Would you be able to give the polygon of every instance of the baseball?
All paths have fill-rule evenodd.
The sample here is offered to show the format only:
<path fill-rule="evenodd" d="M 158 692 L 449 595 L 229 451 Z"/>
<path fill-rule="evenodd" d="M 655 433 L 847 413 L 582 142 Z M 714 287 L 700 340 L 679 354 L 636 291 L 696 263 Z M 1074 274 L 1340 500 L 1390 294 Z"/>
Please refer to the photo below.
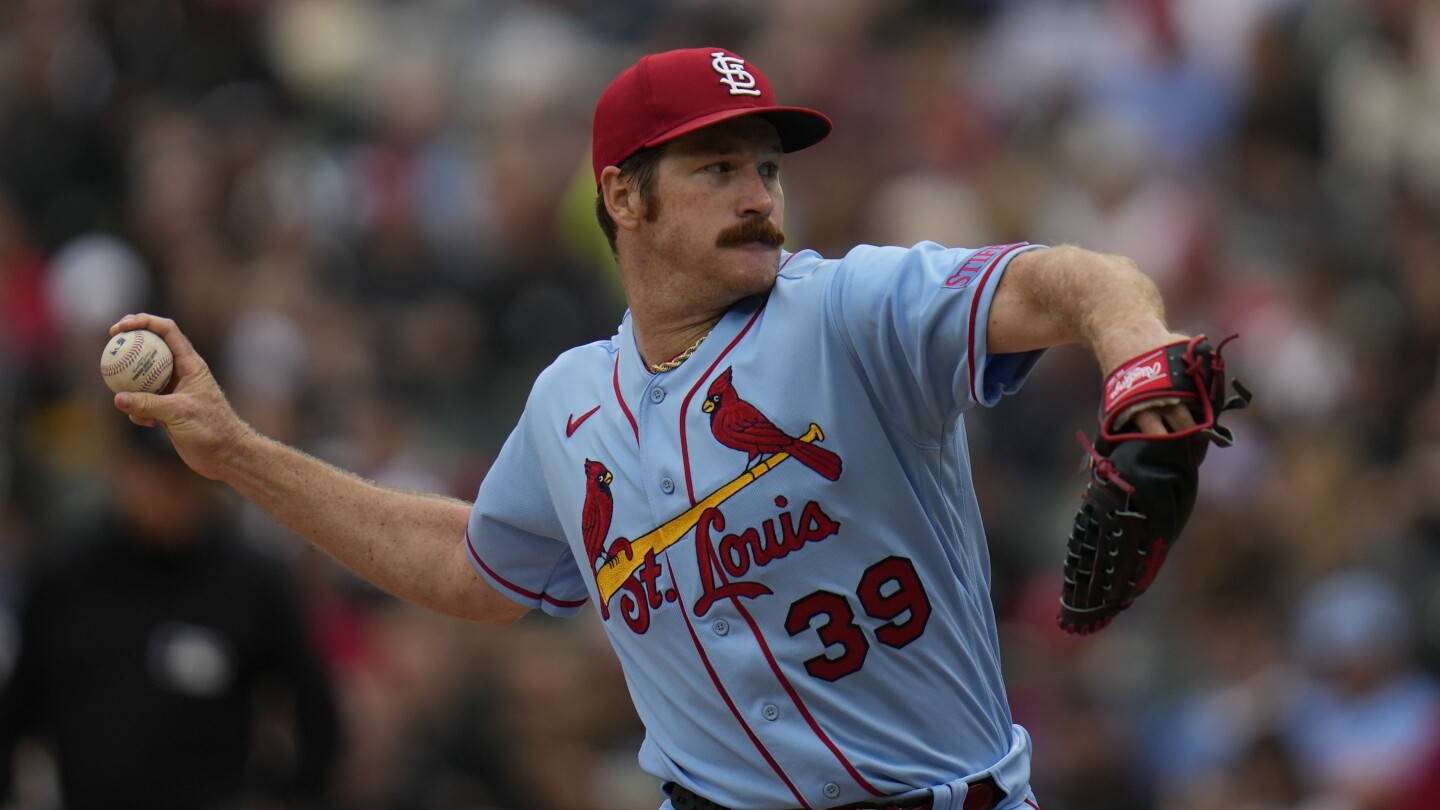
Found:
<path fill-rule="evenodd" d="M 100 371 L 108 387 L 115 392 L 137 392 L 154 393 L 163 389 L 169 382 L 173 367 L 173 354 L 160 336 L 148 330 L 133 330 L 116 334 L 110 340 L 103 351 L 100 364 Z"/>

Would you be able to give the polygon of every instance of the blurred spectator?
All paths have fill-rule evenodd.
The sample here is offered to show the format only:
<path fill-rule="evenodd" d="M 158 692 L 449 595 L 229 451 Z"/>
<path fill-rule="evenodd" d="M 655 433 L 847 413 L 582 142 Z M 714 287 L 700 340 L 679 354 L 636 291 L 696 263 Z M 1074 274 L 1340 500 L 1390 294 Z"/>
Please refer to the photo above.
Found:
<path fill-rule="evenodd" d="M 0 795 L 47 804 L 45 797 L 14 796 L 16 745 L 24 738 L 43 743 L 53 752 L 61 803 L 67 808 L 133 808 L 146 810 L 250 807 L 321 807 L 339 742 L 337 716 L 330 685 L 308 637 L 306 617 L 290 579 L 272 562 L 237 543 L 216 510 L 216 490 L 181 463 L 160 432 L 132 428 L 108 475 L 115 485 L 113 517 L 88 538 L 48 538 L 58 551 L 37 554 L 19 616 L 18 660 L 0 695 Z"/>
<path fill-rule="evenodd" d="M 1149 758 L 1158 790 L 1158 806 L 1167 810 L 1204 810 L 1244 807 L 1301 808 L 1314 795 L 1310 782 L 1300 777 L 1290 744 L 1277 733 L 1290 716 L 1299 676 L 1286 654 L 1285 629 L 1275 591 L 1284 572 L 1269 547 L 1246 536 L 1191 536 L 1210 552 L 1184 571 L 1185 585 L 1193 589 L 1190 622 L 1172 643 L 1194 667 L 1180 674 L 1184 685 L 1151 712 Z"/>
<path fill-rule="evenodd" d="M 1236 763 L 1232 772 L 1212 785 L 1195 791 L 1186 803 L 1178 805 L 1196 810 L 1358 810 L 1358 805 L 1341 798 L 1317 793 L 1299 773 L 1289 746 L 1277 735 L 1267 734 L 1254 740 Z M 1408 807 L 1417 805 L 1400 804 L 1392 806 Z"/>
<path fill-rule="evenodd" d="M 1440 149 L 1432 135 L 1440 124 L 1440 106 L 1435 105 L 1440 82 L 1440 9 L 1425 0 L 1376 0 L 1360 3 L 1343 0 L 1317 2 L 1307 32 L 1313 46 L 1324 48 L 1329 55 L 1321 82 L 1325 114 L 1324 123 L 1330 162 L 1359 200 L 1376 203 L 1398 190 L 1413 189 L 1434 202 L 1440 202 Z"/>
<path fill-rule="evenodd" d="M 36 241 L 25 216 L 4 188 L 0 185 L 0 347 L 0 352 L 10 363 L 32 372 L 39 371 L 54 358 L 55 325 L 52 312 L 47 305 L 45 281 L 46 256 Z"/>
<path fill-rule="evenodd" d="M 1370 570 L 1346 570 L 1330 575 L 1308 589 L 1297 604 L 1295 638 L 1299 658 L 1311 676 L 1297 693 L 1284 732 L 1302 779 L 1319 790 L 1366 810 L 1398 807 L 1406 786 L 1419 779 L 1440 748 L 1440 678 L 1420 668 L 1415 658 L 1413 629 L 1409 610 L 1398 587 L 1389 578 Z"/>

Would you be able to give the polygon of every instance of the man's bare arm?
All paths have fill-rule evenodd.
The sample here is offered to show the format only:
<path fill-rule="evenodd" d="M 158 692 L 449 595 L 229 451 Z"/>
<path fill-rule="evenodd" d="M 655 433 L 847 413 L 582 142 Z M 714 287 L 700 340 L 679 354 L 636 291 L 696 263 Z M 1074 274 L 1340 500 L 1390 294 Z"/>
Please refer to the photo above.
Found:
<path fill-rule="evenodd" d="M 1129 258 L 1095 252 L 1070 245 L 1026 251 L 1012 258 L 991 303 L 986 342 L 991 353 L 1023 352 L 1078 341 L 1094 352 L 1103 375 L 1152 348 L 1187 338 L 1166 326 L 1164 304 L 1154 282 Z M 1177 405 L 1137 415 L 1138 426 L 1146 433 L 1161 433 L 1194 425 L 1187 409 Z"/>
<path fill-rule="evenodd" d="M 165 339 L 175 356 L 175 386 L 169 394 L 116 394 L 115 405 L 138 424 L 164 427 L 183 460 L 200 475 L 227 483 L 281 522 L 367 580 L 404 599 L 448 615 L 490 623 L 507 623 L 527 610 L 494 589 L 473 569 L 462 541 L 471 508 L 463 501 L 436 495 L 392 489 L 364 479 L 256 432 L 234 412 L 207 366 L 172 320 L 146 315 L 130 315 L 112 327 L 112 332 L 140 328 L 152 330 Z"/>

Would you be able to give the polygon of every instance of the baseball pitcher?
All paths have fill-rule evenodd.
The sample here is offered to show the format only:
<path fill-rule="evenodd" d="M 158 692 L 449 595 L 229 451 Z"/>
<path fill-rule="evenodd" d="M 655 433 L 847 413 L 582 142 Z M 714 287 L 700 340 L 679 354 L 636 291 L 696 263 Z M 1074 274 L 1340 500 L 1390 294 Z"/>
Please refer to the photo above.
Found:
<path fill-rule="evenodd" d="M 595 108 L 593 149 L 597 215 L 618 260 L 630 307 L 613 338 L 566 351 L 537 379 L 524 411 L 472 504 L 378 487 L 255 433 L 237 417 L 174 322 L 146 315 L 126 316 L 115 329 L 151 328 L 174 348 L 178 381 L 170 394 L 118 394 L 115 405 L 138 423 L 163 424 L 192 468 L 228 483 L 349 566 L 396 594 L 452 615 L 504 623 L 533 608 L 566 617 L 592 604 L 617 652 L 646 733 L 639 760 L 660 781 L 667 810 L 924 807 L 945 810 L 1039 807 L 1029 785 L 1031 741 L 1012 721 L 1001 671 L 985 535 L 972 481 L 963 413 L 1017 391 L 1046 346 L 1079 340 L 1092 350 L 1107 378 L 1105 413 L 1090 450 L 1092 475 L 1057 581 L 1059 622 L 1071 632 L 1095 632 L 1149 586 L 1192 505 L 1196 471 L 1208 443 L 1230 441 L 1216 417 L 1231 405 L 1218 345 L 1169 331 L 1156 288 L 1130 260 L 1074 248 L 1029 245 L 857 247 L 841 257 L 785 251 L 782 167 L 789 154 L 823 140 L 832 123 L 818 111 L 778 105 L 762 72 L 735 53 L 706 47 L 647 56 L 612 81 Z"/>

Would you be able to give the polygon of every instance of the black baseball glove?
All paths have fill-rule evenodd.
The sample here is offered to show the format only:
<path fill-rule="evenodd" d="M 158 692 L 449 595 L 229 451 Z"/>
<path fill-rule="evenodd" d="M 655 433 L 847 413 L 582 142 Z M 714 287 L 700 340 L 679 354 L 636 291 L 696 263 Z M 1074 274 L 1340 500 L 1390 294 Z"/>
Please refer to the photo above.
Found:
<path fill-rule="evenodd" d="M 1235 393 L 1228 395 L 1221 349 L 1234 335 L 1212 349 L 1203 335 L 1156 349 L 1121 365 L 1107 377 L 1099 432 L 1093 445 L 1079 434 L 1089 456 L 1090 478 L 1068 542 L 1058 622 L 1068 633 L 1085 634 L 1102 629 L 1151 585 L 1192 512 L 1198 485 L 1198 469 L 1211 442 L 1224 447 L 1233 444 L 1233 434 L 1216 420 L 1223 411 L 1246 406 L 1251 394 L 1237 381 L 1231 381 Z M 1193 415 L 1197 427 L 1163 435 L 1144 435 L 1133 426 L 1132 417 L 1142 409 L 1184 403 Z"/>

